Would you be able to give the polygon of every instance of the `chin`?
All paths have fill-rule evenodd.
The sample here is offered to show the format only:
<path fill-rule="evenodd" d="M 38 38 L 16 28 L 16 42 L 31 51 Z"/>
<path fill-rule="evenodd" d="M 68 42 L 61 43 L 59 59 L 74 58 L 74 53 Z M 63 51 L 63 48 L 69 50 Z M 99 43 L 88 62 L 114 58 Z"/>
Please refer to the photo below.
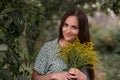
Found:
<path fill-rule="evenodd" d="M 75 39 L 71 38 L 65 38 L 65 40 L 69 42 Z"/>

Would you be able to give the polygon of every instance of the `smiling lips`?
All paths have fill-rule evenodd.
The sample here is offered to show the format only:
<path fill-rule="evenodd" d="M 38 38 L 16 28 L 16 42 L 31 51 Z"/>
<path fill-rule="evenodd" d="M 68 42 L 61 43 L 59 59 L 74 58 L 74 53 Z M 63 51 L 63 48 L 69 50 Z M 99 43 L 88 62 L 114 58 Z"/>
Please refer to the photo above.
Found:
<path fill-rule="evenodd" d="M 72 34 L 64 34 L 66 38 L 67 37 L 72 37 L 74 35 Z"/>

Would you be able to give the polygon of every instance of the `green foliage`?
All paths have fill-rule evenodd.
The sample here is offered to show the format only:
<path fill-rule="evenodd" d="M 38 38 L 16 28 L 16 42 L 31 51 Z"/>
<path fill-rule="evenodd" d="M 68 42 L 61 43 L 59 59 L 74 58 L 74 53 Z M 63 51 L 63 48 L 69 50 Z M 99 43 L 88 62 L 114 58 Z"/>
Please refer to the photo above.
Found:
<path fill-rule="evenodd" d="M 106 54 L 100 54 L 101 61 L 103 64 L 102 63 L 104 74 L 105 72 L 105 79 L 103 80 L 119 80 L 120 78 L 120 70 L 119 72 L 120 66 L 120 60 L 119 62 L 120 58 L 120 54 L 108 54 L 110 55 Z"/>
<path fill-rule="evenodd" d="M 112 10 L 113 10 L 113 12 L 119 16 L 120 16 L 120 0 L 104 0 L 102 3 L 102 8 L 101 9 L 105 11 L 107 11 L 108 8 Z"/>
<path fill-rule="evenodd" d="M 120 48 L 119 50 L 120 46 L 120 36 L 119 38 L 120 34 L 120 26 L 118 25 L 113 27 L 107 28 L 102 29 L 104 28 L 98 28 L 94 29 L 96 30 L 92 29 L 91 34 L 96 45 L 96 50 L 97 48 L 100 52 L 101 50 L 101 53 L 116 53 L 120 54 Z"/>
<path fill-rule="evenodd" d="M 31 28 L 32 25 L 32 31 L 37 31 L 38 29 L 38 32 L 36 33 L 34 32 L 34 35 L 38 34 L 39 30 L 41 29 L 37 27 L 40 27 L 40 23 L 39 23 L 43 18 L 42 14 L 43 10 L 43 7 L 41 6 L 39 1 L 29 0 L 30 1 L 24 0 L 2 0 L 0 4 L 0 36 L 0 44 L 6 44 L 8 48 L 7 51 L 2 51 L 2 54 L 0 51 L 0 55 L 2 55 L 2 57 L 0 63 L 0 79 L 5 80 L 28 80 L 30 75 L 30 71 L 25 65 L 25 68 L 24 69 L 23 63 L 25 59 L 24 60 L 21 56 L 22 52 L 20 41 L 19 38 L 23 33 L 25 30 L 26 34 L 24 35 L 28 36 L 29 34 L 29 37 L 27 39 L 32 36 L 31 32 L 29 31 Z M 27 66 L 30 66 L 31 65 L 31 61 L 26 61 L 28 62 Z M 34 37 L 32 38 L 37 38 L 35 37 Z M 34 18 L 35 17 L 37 18 Z M 34 27 L 34 30 L 33 29 Z"/>
<path fill-rule="evenodd" d="M 44 20 L 44 15 L 43 17 L 44 11 L 44 7 L 40 5 L 42 4 L 40 2 L 35 0 L 35 2 L 31 1 L 30 3 L 33 5 L 26 7 L 26 11 L 25 9 L 26 13 L 25 11 L 26 15 L 25 14 L 26 18 L 26 25 L 25 34 L 27 45 L 28 51 L 30 55 L 31 53 L 31 55 L 35 53 L 36 51 L 36 46 L 35 45 L 38 38 L 40 37 L 41 42 L 45 41 L 44 40 L 44 35 L 43 37 L 44 31 L 43 32 L 44 28 L 44 22 L 43 24 Z"/>

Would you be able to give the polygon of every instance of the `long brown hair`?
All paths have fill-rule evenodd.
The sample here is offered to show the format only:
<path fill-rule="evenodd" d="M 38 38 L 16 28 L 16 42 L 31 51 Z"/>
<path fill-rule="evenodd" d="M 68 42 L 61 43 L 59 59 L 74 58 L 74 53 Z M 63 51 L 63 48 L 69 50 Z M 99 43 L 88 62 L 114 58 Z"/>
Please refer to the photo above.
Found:
<path fill-rule="evenodd" d="M 70 16 L 76 16 L 78 20 L 79 32 L 78 37 L 82 43 L 87 42 L 91 41 L 90 40 L 89 30 L 88 23 L 88 19 L 86 15 L 83 11 L 78 9 L 79 8 L 75 8 L 73 9 L 72 9 L 67 12 L 66 12 L 61 21 L 59 32 L 60 32 L 59 35 L 59 39 L 63 38 L 62 29 L 63 26 L 66 19 Z"/>
<path fill-rule="evenodd" d="M 82 43 L 86 42 L 90 42 L 89 26 L 88 21 L 87 15 L 81 10 L 77 8 L 74 8 L 65 13 L 61 21 L 59 31 L 59 39 L 62 39 L 63 37 L 62 29 L 65 21 L 69 16 L 76 16 L 78 21 L 79 31 L 78 37 L 81 42 Z M 95 76 L 94 74 L 94 70 L 92 69 L 88 69 L 88 73 L 89 73 L 90 80 L 94 80 Z"/>

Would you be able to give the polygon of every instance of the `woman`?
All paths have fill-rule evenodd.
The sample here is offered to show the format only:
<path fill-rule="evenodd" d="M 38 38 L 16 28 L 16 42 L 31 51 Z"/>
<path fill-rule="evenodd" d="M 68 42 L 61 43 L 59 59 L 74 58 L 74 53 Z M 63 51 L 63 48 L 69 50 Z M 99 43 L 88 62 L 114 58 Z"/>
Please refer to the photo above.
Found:
<path fill-rule="evenodd" d="M 82 43 L 91 41 L 90 40 L 89 29 L 88 24 L 88 20 L 86 14 L 82 11 L 77 8 L 74 9 L 70 10 L 67 12 L 65 14 L 62 19 L 60 26 L 59 32 L 59 38 L 56 39 L 52 41 L 48 42 L 45 43 L 41 49 L 39 55 L 38 53 L 38 57 L 36 59 L 34 67 L 34 70 L 32 74 L 32 80 L 74 80 L 72 79 L 79 80 L 94 80 L 94 71 L 90 69 L 91 70 L 86 69 L 85 67 L 81 69 L 76 69 L 76 71 L 74 74 L 75 68 L 73 68 L 67 69 L 67 67 L 63 60 L 62 60 L 56 55 L 60 50 L 59 46 L 65 47 L 66 46 L 66 42 L 70 42 L 76 38 L 77 36 L 81 42 Z"/>

